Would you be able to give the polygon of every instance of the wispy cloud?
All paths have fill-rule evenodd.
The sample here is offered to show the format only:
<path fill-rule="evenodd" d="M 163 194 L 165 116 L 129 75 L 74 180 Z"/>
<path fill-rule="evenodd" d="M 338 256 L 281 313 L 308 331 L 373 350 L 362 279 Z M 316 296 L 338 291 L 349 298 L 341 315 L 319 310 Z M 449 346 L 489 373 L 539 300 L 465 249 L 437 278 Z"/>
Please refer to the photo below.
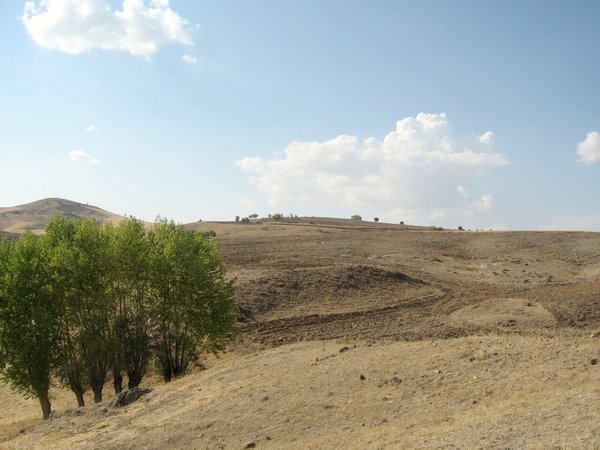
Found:
<path fill-rule="evenodd" d="M 240 205 L 245 207 L 252 208 L 256 206 L 257 205 L 256 201 L 249 199 L 245 198 L 241 198 L 239 201 Z"/>
<path fill-rule="evenodd" d="M 552 217 L 549 224 L 540 228 L 544 230 L 561 230 L 584 231 L 600 231 L 600 214 L 590 214 L 586 215 L 561 215 Z"/>
<path fill-rule="evenodd" d="M 188 21 L 169 7 L 169 0 L 123 0 L 122 10 L 113 10 L 105 0 L 36 0 L 26 2 L 21 20 L 34 42 L 41 47 L 58 50 L 71 54 L 78 54 L 96 49 L 127 52 L 133 55 L 149 58 L 165 43 L 192 44 L 192 27 Z"/>
<path fill-rule="evenodd" d="M 96 129 L 95 125 L 93 124 L 90 125 L 84 128 L 84 131 L 90 133 L 95 131 Z"/>
<path fill-rule="evenodd" d="M 192 55 L 186 54 L 184 54 L 181 58 L 182 61 L 187 64 L 194 65 L 198 64 L 199 63 L 199 59 L 196 57 Z"/>
<path fill-rule="evenodd" d="M 69 156 L 70 160 L 75 162 L 80 163 L 91 165 L 99 165 L 100 161 L 95 158 L 82 150 L 73 150 L 69 152 Z"/>

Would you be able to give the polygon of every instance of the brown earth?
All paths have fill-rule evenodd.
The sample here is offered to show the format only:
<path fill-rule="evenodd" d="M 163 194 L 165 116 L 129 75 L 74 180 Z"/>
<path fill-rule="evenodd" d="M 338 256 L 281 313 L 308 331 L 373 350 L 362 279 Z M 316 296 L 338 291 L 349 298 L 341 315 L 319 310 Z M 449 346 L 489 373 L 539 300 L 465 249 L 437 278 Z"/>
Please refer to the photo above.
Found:
<path fill-rule="evenodd" d="M 37 404 L 0 389 L 0 402 L 14 404 L 15 414 L 0 420 L 0 446 L 11 448 L 241 448 L 250 441 L 267 448 L 509 447 L 600 446 L 598 411 L 600 368 L 595 363 L 600 356 L 597 332 L 600 327 L 600 233 L 567 232 L 463 232 L 337 219 L 306 218 L 283 221 L 258 220 L 248 224 L 199 222 L 189 226 L 201 230 L 214 229 L 224 257 L 236 282 L 241 335 L 235 346 L 220 359 L 207 358 L 208 368 L 165 386 L 152 379 L 147 383 L 157 389 L 143 400 L 120 411 L 103 405 L 70 411 L 71 394 L 58 389 L 54 391 L 55 418 L 41 425 Z"/>
<path fill-rule="evenodd" d="M 37 233 L 41 233 L 45 228 L 50 219 L 55 215 L 59 215 L 69 217 L 77 217 L 94 218 L 102 222 L 118 222 L 124 218 L 96 207 L 63 199 L 55 198 L 49 198 L 22 205 L 11 207 L 6 207 L 0 208 L 0 233 L 22 233 L 28 230 Z"/>

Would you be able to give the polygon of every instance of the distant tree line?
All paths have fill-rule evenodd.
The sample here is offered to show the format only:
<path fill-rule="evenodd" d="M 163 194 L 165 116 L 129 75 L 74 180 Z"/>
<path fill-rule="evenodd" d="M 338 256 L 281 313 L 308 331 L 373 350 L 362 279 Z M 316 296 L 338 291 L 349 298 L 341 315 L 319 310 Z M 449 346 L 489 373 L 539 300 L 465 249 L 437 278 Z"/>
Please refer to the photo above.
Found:
<path fill-rule="evenodd" d="M 73 220 L 55 216 L 49 224 L 43 237 L 27 232 L 16 240 L 0 240 L 0 376 L 20 393 L 39 398 L 44 418 L 50 417 L 51 407 L 48 393 L 52 381 L 56 380 L 73 391 L 79 406 L 84 406 L 84 395 L 88 389 L 92 391 L 96 402 L 101 402 L 104 385 L 112 375 L 115 394 L 123 389 L 125 375 L 129 388 L 137 387 L 153 365 L 167 382 L 185 374 L 202 351 L 220 352 L 233 336 L 235 318 L 232 282 L 228 279 L 215 242 L 205 238 L 203 234 L 161 219 L 148 229 L 139 220 L 127 219 L 115 226 L 103 225 L 92 219 Z"/>

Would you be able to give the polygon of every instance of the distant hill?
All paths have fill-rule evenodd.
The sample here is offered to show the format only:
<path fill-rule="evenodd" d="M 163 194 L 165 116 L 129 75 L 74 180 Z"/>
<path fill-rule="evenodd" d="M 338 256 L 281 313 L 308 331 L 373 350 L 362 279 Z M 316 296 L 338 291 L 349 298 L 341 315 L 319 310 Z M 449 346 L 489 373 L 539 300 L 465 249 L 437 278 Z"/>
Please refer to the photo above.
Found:
<path fill-rule="evenodd" d="M 0 208 L 0 234 L 5 233 L 22 233 L 28 230 L 39 233 L 42 232 L 51 218 L 56 215 L 71 217 L 94 218 L 104 223 L 109 222 L 117 222 L 123 219 L 122 217 L 104 210 L 97 207 L 64 199 L 56 198 L 49 198 L 17 206 Z"/>

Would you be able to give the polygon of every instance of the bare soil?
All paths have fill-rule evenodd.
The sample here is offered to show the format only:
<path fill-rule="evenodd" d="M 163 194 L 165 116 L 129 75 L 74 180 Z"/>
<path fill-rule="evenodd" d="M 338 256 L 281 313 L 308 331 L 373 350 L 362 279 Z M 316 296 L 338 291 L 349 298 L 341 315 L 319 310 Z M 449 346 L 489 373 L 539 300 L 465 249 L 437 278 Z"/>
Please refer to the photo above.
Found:
<path fill-rule="evenodd" d="M 200 222 L 188 225 L 199 230 L 214 229 L 230 273 L 236 277 L 236 296 L 240 311 L 240 339 L 221 359 L 207 358 L 207 368 L 163 387 L 156 378 L 147 381 L 156 391 L 121 411 L 102 405 L 75 410 L 69 392 L 54 390 L 55 417 L 43 425 L 39 419 L 38 405 L 0 388 L 2 403 L 14 405 L 15 414 L 0 419 L 0 446 L 11 448 L 242 448 L 249 441 L 266 448 L 508 447 L 600 446 L 598 399 L 600 307 L 600 233 L 567 232 L 464 232 L 326 218 L 304 218 L 291 221 L 256 220 L 249 224 Z"/>

